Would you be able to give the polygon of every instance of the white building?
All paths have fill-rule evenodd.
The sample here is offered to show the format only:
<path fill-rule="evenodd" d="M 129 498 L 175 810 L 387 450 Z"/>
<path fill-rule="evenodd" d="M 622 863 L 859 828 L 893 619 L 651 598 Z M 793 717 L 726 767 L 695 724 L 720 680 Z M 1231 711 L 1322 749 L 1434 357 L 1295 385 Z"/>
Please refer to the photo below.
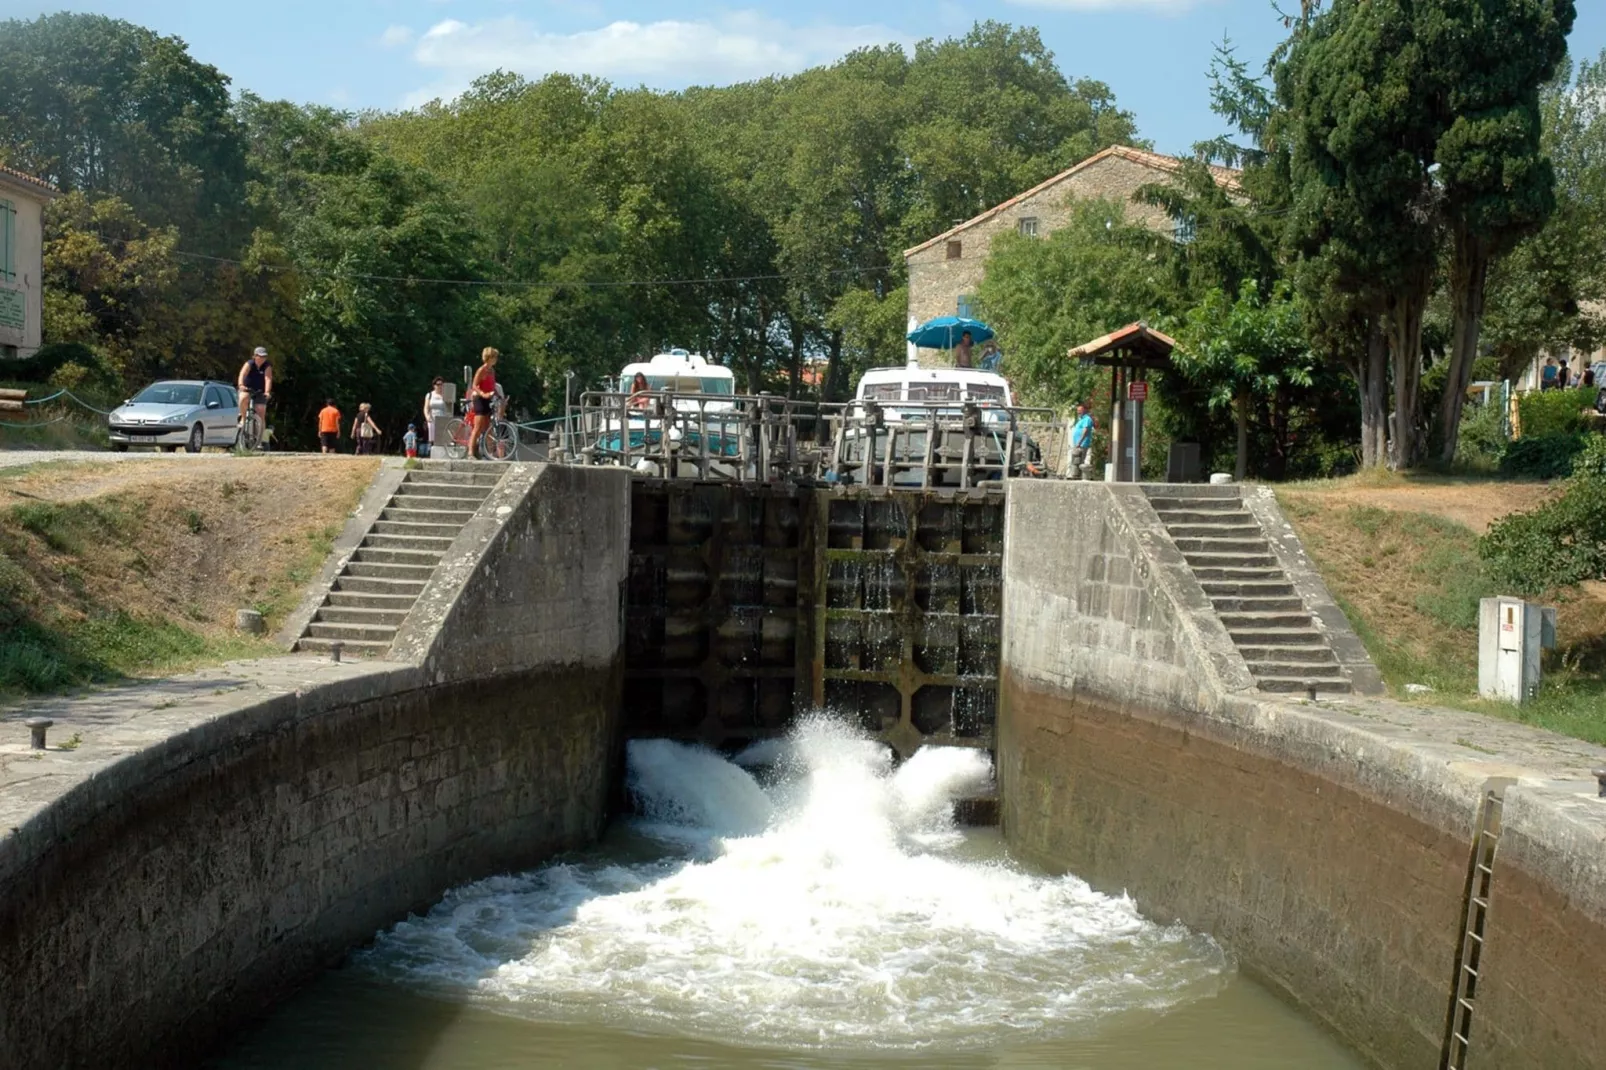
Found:
<path fill-rule="evenodd" d="M 44 181 L 0 165 L 0 358 L 29 357 L 41 344 L 43 215 L 44 204 L 59 194 L 54 187 Z"/>

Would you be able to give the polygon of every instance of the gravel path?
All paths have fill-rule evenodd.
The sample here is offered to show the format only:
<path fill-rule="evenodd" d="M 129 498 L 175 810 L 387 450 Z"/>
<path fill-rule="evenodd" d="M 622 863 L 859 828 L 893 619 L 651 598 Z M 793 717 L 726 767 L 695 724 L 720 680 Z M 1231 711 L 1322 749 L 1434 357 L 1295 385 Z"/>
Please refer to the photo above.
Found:
<path fill-rule="evenodd" d="M 232 455 L 226 451 L 215 450 L 198 454 L 189 454 L 181 451 L 170 454 L 147 449 L 118 452 L 106 450 L 0 450 L 0 468 L 5 468 L 56 462 L 89 463 L 115 463 L 157 460 L 203 463 Z M 275 452 L 268 456 L 276 457 L 313 456 L 289 452 Z"/>

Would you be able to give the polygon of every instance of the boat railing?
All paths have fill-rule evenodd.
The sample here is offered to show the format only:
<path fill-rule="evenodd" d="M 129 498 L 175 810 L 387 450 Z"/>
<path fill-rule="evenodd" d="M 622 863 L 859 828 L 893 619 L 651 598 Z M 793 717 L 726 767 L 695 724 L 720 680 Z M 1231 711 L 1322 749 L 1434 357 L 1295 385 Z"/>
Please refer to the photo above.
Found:
<path fill-rule="evenodd" d="M 979 402 L 874 402 L 821 403 L 772 395 L 709 395 L 660 390 L 633 394 L 588 390 L 552 430 L 548 458 L 559 463 L 626 467 L 644 474 L 707 481 L 768 482 L 783 480 L 908 487 L 974 487 L 984 482 L 1020 475 L 1063 476 L 1066 465 L 1067 424 L 1050 410 Z"/>

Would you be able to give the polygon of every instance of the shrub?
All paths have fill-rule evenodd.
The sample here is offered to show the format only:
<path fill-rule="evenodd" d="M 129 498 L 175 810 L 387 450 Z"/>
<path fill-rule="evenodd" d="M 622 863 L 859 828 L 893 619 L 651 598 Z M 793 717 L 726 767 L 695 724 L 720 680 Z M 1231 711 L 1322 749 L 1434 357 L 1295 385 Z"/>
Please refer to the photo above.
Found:
<path fill-rule="evenodd" d="M 1482 470 L 1491 469 L 1499 463 L 1508 443 L 1505 432 L 1502 408 L 1498 402 L 1468 407 L 1461 423 L 1455 462 L 1465 467 Z"/>
<path fill-rule="evenodd" d="M 1575 457 L 1584 448 L 1586 437 L 1582 432 L 1534 435 L 1527 434 L 1506 446 L 1500 460 L 1500 471 L 1505 476 L 1550 479 L 1567 476 L 1572 472 Z"/>
<path fill-rule="evenodd" d="M 1479 542 L 1479 551 L 1495 579 L 1523 595 L 1537 595 L 1549 589 L 1606 577 L 1606 439 L 1597 437 L 1580 450 L 1575 473 L 1562 496 L 1530 511 L 1510 515 L 1495 523 Z"/>
<path fill-rule="evenodd" d="M 1592 407 L 1595 395 L 1593 388 L 1578 388 L 1565 390 L 1531 391 L 1519 397 L 1519 415 L 1520 431 L 1523 437 L 1575 433 L 1583 429 L 1583 413 Z"/>

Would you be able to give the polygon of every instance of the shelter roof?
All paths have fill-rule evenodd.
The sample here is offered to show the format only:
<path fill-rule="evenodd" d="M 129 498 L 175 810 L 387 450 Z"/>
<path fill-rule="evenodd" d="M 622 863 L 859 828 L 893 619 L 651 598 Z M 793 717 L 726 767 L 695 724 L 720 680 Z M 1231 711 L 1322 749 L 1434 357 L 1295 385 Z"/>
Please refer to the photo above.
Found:
<path fill-rule="evenodd" d="M 1068 169 L 952 228 L 904 252 L 906 258 L 944 241 L 1026 200 L 1107 159 L 1117 158 L 1140 164 L 1168 174 L 1179 173 L 1185 164 L 1181 159 L 1123 145 L 1113 145 L 1091 156 Z M 1218 183 L 1231 192 L 1240 192 L 1240 171 L 1210 164 L 1209 169 Z"/>
<path fill-rule="evenodd" d="M 1160 370 L 1170 367 L 1170 355 L 1177 344 L 1174 339 L 1140 322 L 1124 327 L 1070 350 L 1067 355 L 1071 359 L 1102 366 L 1141 367 Z"/>

